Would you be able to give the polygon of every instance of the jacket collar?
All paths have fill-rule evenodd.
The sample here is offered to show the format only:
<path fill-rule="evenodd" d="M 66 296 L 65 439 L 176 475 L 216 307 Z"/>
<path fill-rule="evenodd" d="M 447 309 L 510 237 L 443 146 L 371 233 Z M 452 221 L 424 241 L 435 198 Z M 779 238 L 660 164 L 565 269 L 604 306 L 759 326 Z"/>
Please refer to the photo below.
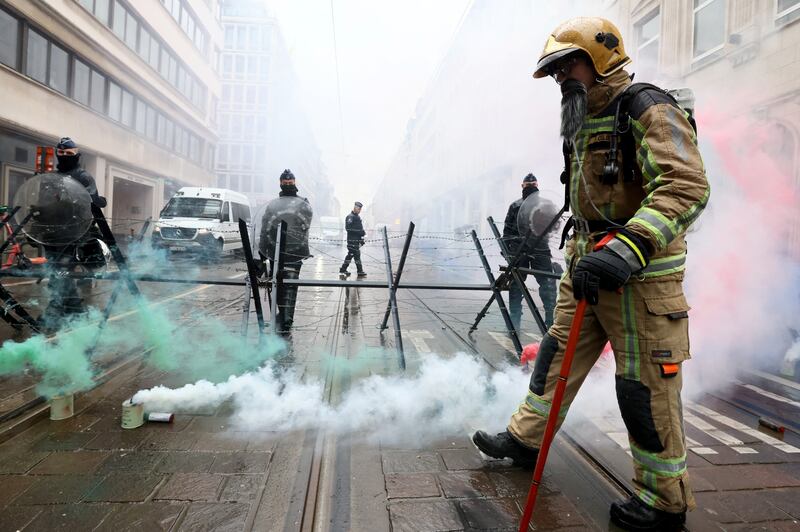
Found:
<path fill-rule="evenodd" d="M 588 116 L 592 117 L 604 110 L 631 82 L 630 75 L 624 70 L 620 70 L 609 76 L 601 83 L 596 83 L 588 92 Z"/>

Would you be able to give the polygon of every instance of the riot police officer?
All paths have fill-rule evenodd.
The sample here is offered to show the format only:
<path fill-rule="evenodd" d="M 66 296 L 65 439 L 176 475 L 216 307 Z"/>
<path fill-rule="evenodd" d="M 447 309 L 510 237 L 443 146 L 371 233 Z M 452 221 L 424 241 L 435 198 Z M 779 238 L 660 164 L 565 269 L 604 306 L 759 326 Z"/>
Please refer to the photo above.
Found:
<path fill-rule="evenodd" d="M 48 288 L 50 295 L 50 301 L 41 318 L 42 325 L 47 328 L 56 328 L 66 316 L 83 312 L 85 308 L 84 303 L 78 292 L 76 282 L 67 275 L 78 267 L 91 271 L 105 264 L 104 248 L 100 243 L 100 232 L 93 223 L 88 231 L 77 240 L 57 241 L 44 244 L 44 251 L 49 263 L 55 268 L 49 279 Z M 107 204 L 106 198 L 99 195 L 95 180 L 80 164 L 80 152 L 76 143 L 70 137 L 63 137 L 56 146 L 57 172 L 73 179 L 82 185 L 89 194 L 92 204 L 98 208 L 104 208 Z M 85 280 L 84 284 L 91 285 L 91 280 Z"/>
<path fill-rule="evenodd" d="M 259 246 L 260 255 L 270 258 L 273 275 L 278 275 L 280 279 L 298 279 L 303 260 L 311 256 L 308 243 L 308 232 L 313 215 L 313 211 L 307 198 L 298 196 L 295 175 L 287 168 L 280 176 L 280 192 L 278 198 L 273 199 L 267 206 L 262 219 Z M 279 284 L 278 293 L 273 296 L 277 298 L 276 328 L 279 334 L 288 335 L 292 330 L 298 286 Z M 281 223 L 286 221 L 285 232 L 281 232 L 280 271 L 275 273 L 275 249 L 278 229 Z"/>
<path fill-rule="evenodd" d="M 347 254 L 341 267 L 339 273 L 344 278 L 350 275 L 348 270 L 351 260 L 355 261 L 358 277 L 366 277 L 366 273 L 363 269 L 360 253 L 360 247 L 365 244 L 364 237 L 366 235 L 360 215 L 363 206 L 361 202 L 355 201 L 353 210 L 346 218 L 345 223 L 345 227 L 347 234 Z"/>
<path fill-rule="evenodd" d="M 550 250 L 546 238 L 542 238 L 534 249 L 521 249 L 524 243 L 524 239 L 518 228 L 518 214 L 524 200 L 530 196 L 539 193 L 538 179 L 530 172 L 522 179 L 522 196 L 511 204 L 508 209 L 504 224 L 503 237 L 510 253 L 509 262 L 513 262 L 518 254 L 526 256 L 517 263 L 518 267 L 529 268 L 549 272 L 553 270 Z M 556 300 L 556 279 L 535 274 L 534 276 L 539 286 L 539 294 L 545 310 L 545 324 L 548 328 L 553 322 L 553 316 Z M 515 330 L 519 332 L 522 313 L 522 290 L 513 282 L 509 287 L 509 311 Z M 519 275 L 524 282 L 526 276 Z"/>

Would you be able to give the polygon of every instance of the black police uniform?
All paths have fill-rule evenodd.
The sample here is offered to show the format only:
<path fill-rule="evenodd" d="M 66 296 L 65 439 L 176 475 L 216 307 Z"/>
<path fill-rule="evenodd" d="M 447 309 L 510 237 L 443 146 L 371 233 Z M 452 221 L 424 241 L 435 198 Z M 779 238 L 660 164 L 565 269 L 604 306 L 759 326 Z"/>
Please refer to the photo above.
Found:
<path fill-rule="evenodd" d="M 347 234 L 347 250 L 348 252 L 340 269 L 340 274 L 346 274 L 351 261 L 354 260 L 356 265 L 357 271 L 360 276 L 365 273 L 362 265 L 360 253 L 360 248 L 364 243 L 364 236 L 366 235 L 361 218 L 358 213 L 352 212 L 346 218 L 345 223 L 345 227 Z"/>
<path fill-rule="evenodd" d="M 539 194 L 538 188 L 528 187 L 523 190 L 523 196 L 512 203 L 508 209 L 504 224 L 503 237 L 511 254 L 510 263 L 520 252 L 525 255 L 517 265 L 524 268 L 528 268 L 550 272 L 553 271 L 550 249 L 546 238 L 542 239 L 534 249 L 520 250 L 524 239 L 519 233 L 517 219 L 519 210 L 524 200 L 531 194 Z M 552 324 L 557 293 L 556 280 L 552 278 L 539 275 L 534 275 L 539 287 L 539 294 L 545 310 L 545 324 L 548 328 Z M 519 331 L 522 313 L 522 290 L 513 282 L 509 288 L 509 312 L 516 330 Z M 523 283 L 527 275 L 520 274 Z M 535 241 L 535 236 L 530 239 Z"/>

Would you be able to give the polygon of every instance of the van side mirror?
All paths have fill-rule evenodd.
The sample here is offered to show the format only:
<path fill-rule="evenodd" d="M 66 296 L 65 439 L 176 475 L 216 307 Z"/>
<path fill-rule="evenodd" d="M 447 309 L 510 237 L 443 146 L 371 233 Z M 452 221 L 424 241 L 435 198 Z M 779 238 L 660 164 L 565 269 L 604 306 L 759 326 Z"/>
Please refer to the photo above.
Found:
<path fill-rule="evenodd" d="M 230 217 L 228 212 L 224 212 L 221 219 L 221 222 L 228 222 L 230 221 Z"/>

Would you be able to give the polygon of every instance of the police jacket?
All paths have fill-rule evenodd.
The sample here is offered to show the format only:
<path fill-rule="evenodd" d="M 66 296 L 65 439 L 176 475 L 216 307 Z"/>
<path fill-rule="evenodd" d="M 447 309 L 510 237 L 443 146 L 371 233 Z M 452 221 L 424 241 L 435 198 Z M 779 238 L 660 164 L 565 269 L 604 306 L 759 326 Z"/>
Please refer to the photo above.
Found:
<path fill-rule="evenodd" d="M 518 215 L 521 205 L 528 196 L 524 195 L 510 204 L 505 218 L 503 232 L 503 240 L 506 244 L 511 255 L 513 256 L 520 252 L 520 246 L 524 243 L 525 235 L 520 235 L 518 224 Z M 543 255 L 550 256 L 550 252 L 547 237 L 543 238 L 535 247 L 531 246 L 538 240 L 534 234 L 528 241 L 528 249 L 523 251 L 530 255 Z M 540 190 L 536 189 L 529 194 L 538 194 Z"/>
<path fill-rule="evenodd" d="M 347 233 L 347 237 L 348 243 L 352 242 L 356 242 L 363 238 L 366 234 L 365 230 L 364 230 L 362 221 L 359 215 L 354 212 L 347 215 L 345 222 L 345 229 Z"/>
<path fill-rule="evenodd" d="M 95 180 L 92 175 L 80 166 L 78 166 L 68 171 L 59 173 L 68 175 L 83 185 L 90 195 L 94 204 L 103 209 L 107 204 L 106 198 L 99 195 L 97 189 Z"/>
<path fill-rule="evenodd" d="M 267 204 L 262 217 L 259 244 L 259 252 L 271 260 L 275 260 L 275 250 L 278 229 L 282 222 L 286 222 L 286 232 L 281 234 L 281 260 L 285 263 L 301 261 L 311 256 L 308 241 L 308 233 L 313 217 L 313 210 L 307 198 L 301 197 L 294 193 L 281 192 L 278 198 L 273 199 Z"/>
<path fill-rule="evenodd" d="M 685 264 L 686 247 L 684 237 L 686 230 L 699 216 L 707 204 L 710 192 L 694 129 L 688 120 L 688 115 L 666 95 L 654 89 L 638 92 L 628 106 L 630 131 L 635 161 L 623 160 L 623 149 L 616 154 L 620 173 L 614 183 L 601 176 L 610 146 L 617 100 L 631 82 L 629 74 L 621 70 L 606 78 L 604 84 L 596 84 L 588 92 L 588 113 L 568 158 L 569 170 L 566 176 L 568 180 L 570 209 L 576 218 L 601 223 L 604 218 L 612 220 L 643 241 L 650 255 L 649 263 L 640 274 L 647 278 L 682 272 Z M 577 232 L 577 237 L 566 251 L 580 256 L 588 252 L 585 235 Z M 633 170 L 632 176 L 625 172 L 625 167 Z"/>

